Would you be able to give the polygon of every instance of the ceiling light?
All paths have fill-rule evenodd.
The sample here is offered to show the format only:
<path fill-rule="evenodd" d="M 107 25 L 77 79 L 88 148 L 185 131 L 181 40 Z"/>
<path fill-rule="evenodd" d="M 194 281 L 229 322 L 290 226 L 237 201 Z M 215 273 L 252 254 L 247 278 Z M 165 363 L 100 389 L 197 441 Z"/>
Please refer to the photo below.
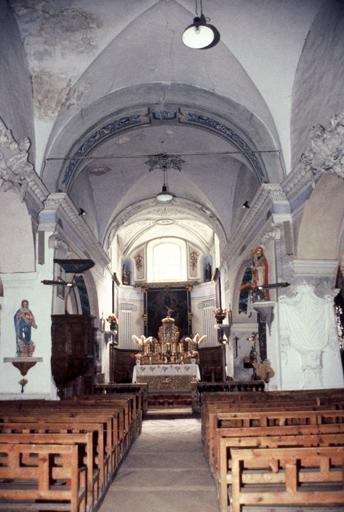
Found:
<path fill-rule="evenodd" d="M 216 45 L 220 40 L 220 34 L 216 27 L 208 23 L 209 19 L 204 16 L 203 11 L 202 4 L 202 0 L 199 0 L 200 10 L 200 16 L 198 13 L 198 4 L 197 0 L 195 0 L 195 11 L 196 15 L 193 20 L 193 23 L 187 27 L 184 31 L 182 35 L 182 40 L 185 45 L 190 48 L 195 49 L 207 49 L 212 47 Z"/>
<path fill-rule="evenodd" d="M 156 196 L 156 200 L 161 203 L 168 203 L 172 201 L 174 197 L 173 194 L 170 193 L 167 188 L 166 181 L 166 166 L 162 168 L 164 174 L 163 175 L 163 184 L 161 192 Z"/>
<path fill-rule="evenodd" d="M 156 197 L 156 198 L 158 202 L 167 203 L 173 200 L 173 194 L 169 193 L 166 186 L 167 185 L 163 185 L 162 190 Z"/>

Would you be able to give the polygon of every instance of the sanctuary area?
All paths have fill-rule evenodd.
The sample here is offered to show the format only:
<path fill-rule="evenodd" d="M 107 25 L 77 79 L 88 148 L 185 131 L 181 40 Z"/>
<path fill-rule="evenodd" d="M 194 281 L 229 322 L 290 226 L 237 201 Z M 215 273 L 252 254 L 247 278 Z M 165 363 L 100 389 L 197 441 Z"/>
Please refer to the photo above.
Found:
<path fill-rule="evenodd" d="M 217 512 L 272 512 L 329 506 L 338 511 L 344 508 L 344 373 L 344 3 L 339 0 L 45 0 L 0 0 L 0 510 L 89 512 L 117 510 L 140 512 Z"/>

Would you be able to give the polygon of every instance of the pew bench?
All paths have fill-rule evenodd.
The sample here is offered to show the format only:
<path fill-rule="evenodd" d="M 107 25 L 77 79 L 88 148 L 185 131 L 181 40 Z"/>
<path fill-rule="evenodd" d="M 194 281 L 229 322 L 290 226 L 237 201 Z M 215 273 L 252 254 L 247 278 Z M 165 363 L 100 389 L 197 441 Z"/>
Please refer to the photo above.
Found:
<path fill-rule="evenodd" d="M 23 422 L 8 422 L 0 424 L 0 435 L 7 434 L 21 435 L 22 434 L 38 434 L 42 435 L 47 434 L 51 437 L 57 435 L 64 435 L 67 437 L 72 434 L 91 434 L 92 436 L 94 459 L 94 466 L 95 490 L 97 491 L 99 486 L 99 494 L 105 489 L 107 483 L 106 478 L 107 470 L 106 455 L 104 439 L 104 429 L 103 424 L 88 423 L 75 421 L 59 423 L 55 422 L 41 421 L 36 421 L 31 423 L 27 421 Z"/>
<path fill-rule="evenodd" d="M 87 510 L 93 510 L 93 509 L 100 497 L 99 467 L 98 469 L 94 452 L 93 436 L 91 432 L 85 433 L 69 433 L 65 434 L 57 433 L 42 434 L 28 433 L 0 433 L 0 444 L 40 444 L 47 445 L 52 444 L 57 445 L 77 445 L 79 449 L 79 463 L 86 467 L 87 483 Z M 24 460 L 30 460 L 30 457 Z"/>
<path fill-rule="evenodd" d="M 210 413 L 210 435 L 208 443 L 208 459 L 211 467 L 216 467 L 217 462 L 218 442 L 217 438 L 221 435 L 221 429 L 245 429 L 243 428 L 251 429 L 252 435 L 263 435 L 263 429 L 268 428 L 272 435 L 278 435 L 281 427 L 293 427 L 295 428 L 306 425 L 325 425 L 344 424 L 344 410 L 297 410 L 285 408 L 282 410 L 249 411 L 235 412 L 230 413 L 226 412 Z"/>
<path fill-rule="evenodd" d="M 300 447 L 317 447 L 344 446 L 344 427 L 341 433 L 336 433 L 326 434 L 321 433 L 321 426 L 319 426 L 317 434 L 311 434 L 307 432 L 307 428 L 293 436 L 289 434 L 272 436 L 266 435 L 262 435 L 258 437 L 252 436 L 224 437 L 220 439 L 220 455 L 218 472 L 217 476 L 218 496 L 221 512 L 227 511 L 228 499 L 230 492 L 233 479 L 232 474 L 232 456 L 233 450 L 252 448 L 277 448 Z M 251 461 L 246 461 L 246 469 L 260 468 L 260 461 L 253 460 Z M 250 475 L 246 473 L 242 475 L 242 484 L 250 484 Z M 272 466 L 274 464 L 270 461 Z"/>
<path fill-rule="evenodd" d="M 293 448 L 274 448 L 232 449 L 232 485 L 230 501 L 231 505 L 231 512 L 241 512 L 243 505 L 269 506 L 278 505 L 301 505 L 304 511 L 306 506 L 337 505 L 344 505 L 344 447 L 325 447 Z M 253 462 L 259 466 L 259 470 L 253 470 L 247 469 L 248 464 Z M 220 512 L 228 512 L 227 506 Z"/>
<path fill-rule="evenodd" d="M 9 509 L 21 512 L 28 510 L 40 512 L 47 510 L 77 512 L 86 512 L 86 468 L 79 468 L 78 453 L 78 445 L 33 444 L 1 443 L 0 448 L 1 459 L 0 472 L 0 510 L 8 511 Z M 22 461 L 28 458 L 28 464 Z"/>

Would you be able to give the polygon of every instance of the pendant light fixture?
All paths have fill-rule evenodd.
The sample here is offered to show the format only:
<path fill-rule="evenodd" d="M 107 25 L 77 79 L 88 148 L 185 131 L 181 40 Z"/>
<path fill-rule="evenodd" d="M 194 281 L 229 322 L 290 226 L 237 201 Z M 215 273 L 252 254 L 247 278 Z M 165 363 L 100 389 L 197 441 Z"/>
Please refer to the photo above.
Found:
<path fill-rule="evenodd" d="M 170 202 L 173 200 L 174 196 L 169 192 L 168 191 L 166 183 L 166 167 L 164 166 L 162 167 L 163 175 L 163 184 L 161 192 L 156 196 L 156 200 L 161 203 L 165 203 L 165 204 Z"/>
<path fill-rule="evenodd" d="M 182 42 L 188 47 L 194 49 L 208 49 L 216 45 L 220 40 L 220 34 L 216 27 L 207 22 L 211 20 L 205 17 L 203 10 L 202 0 L 195 0 L 195 16 L 192 24 L 185 29 L 182 35 Z"/>

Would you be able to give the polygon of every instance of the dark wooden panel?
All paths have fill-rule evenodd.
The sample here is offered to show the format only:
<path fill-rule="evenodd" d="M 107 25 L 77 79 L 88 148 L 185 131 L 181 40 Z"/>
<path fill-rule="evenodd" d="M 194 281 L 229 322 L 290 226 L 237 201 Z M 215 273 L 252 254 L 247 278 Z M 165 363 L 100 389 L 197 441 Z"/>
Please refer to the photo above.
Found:
<path fill-rule="evenodd" d="M 130 355 L 138 351 L 119 349 L 112 345 L 110 353 L 110 376 L 111 382 L 120 383 L 131 383 L 132 381 L 133 368 L 136 363 L 134 359 Z"/>
<path fill-rule="evenodd" d="M 219 382 L 223 381 L 224 375 L 224 345 L 220 345 L 218 346 L 199 349 L 200 357 L 200 361 L 199 361 L 201 376 L 201 380 L 207 382 Z"/>
<path fill-rule="evenodd" d="M 52 373 L 61 398 L 76 394 L 83 394 L 91 391 L 87 388 L 92 385 L 93 375 L 95 371 L 95 331 L 93 327 L 93 318 L 81 315 L 52 315 L 52 355 L 51 359 Z"/>

